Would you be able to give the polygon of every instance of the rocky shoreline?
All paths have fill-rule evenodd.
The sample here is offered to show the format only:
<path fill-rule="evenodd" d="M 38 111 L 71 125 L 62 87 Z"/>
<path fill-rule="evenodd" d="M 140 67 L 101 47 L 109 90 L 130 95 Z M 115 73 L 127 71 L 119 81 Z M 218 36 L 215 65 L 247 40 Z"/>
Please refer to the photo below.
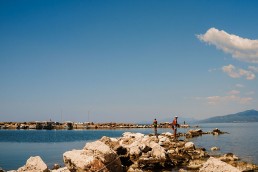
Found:
<path fill-rule="evenodd" d="M 29 158 L 24 166 L 16 170 L 12 170 L 8 172 L 22 172 L 26 171 L 35 172 L 82 172 L 86 171 L 91 172 L 134 172 L 175 171 L 185 172 L 188 171 L 198 171 L 202 172 L 219 171 L 235 172 L 244 171 L 258 171 L 258 166 L 256 165 L 240 161 L 236 155 L 229 153 L 215 157 L 208 154 L 205 149 L 196 147 L 194 143 L 188 140 L 187 138 L 196 137 L 205 134 L 210 134 L 217 135 L 227 133 L 216 129 L 210 132 L 204 132 L 200 129 L 190 130 L 186 133 L 179 133 L 178 136 L 185 136 L 186 140 L 178 140 L 173 138 L 173 134 L 168 132 L 160 134 L 156 136 L 152 134 L 146 135 L 139 133 L 124 132 L 121 138 L 111 138 L 104 136 L 100 139 L 96 141 L 87 143 L 83 149 L 79 150 L 74 150 L 68 151 L 63 154 L 63 161 L 66 167 L 61 167 L 57 164 L 52 168 L 50 170 L 39 156 Z M 210 149 L 215 151 L 220 148 L 214 147 Z"/>

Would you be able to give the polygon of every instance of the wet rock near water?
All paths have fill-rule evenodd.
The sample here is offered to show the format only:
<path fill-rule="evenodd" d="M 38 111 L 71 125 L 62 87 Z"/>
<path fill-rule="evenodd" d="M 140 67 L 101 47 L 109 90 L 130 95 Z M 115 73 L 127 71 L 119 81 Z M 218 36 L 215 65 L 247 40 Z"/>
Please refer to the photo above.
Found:
<path fill-rule="evenodd" d="M 216 135 L 225 134 L 229 134 L 228 132 L 224 132 L 220 130 L 217 128 L 212 131 L 205 132 L 201 130 L 203 129 L 198 129 L 190 130 L 185 134 L 186 138 L 191 138 L 201 136 L 205 134 L 211 134 Z"/>
<path fill-rule="evenodd" d="M 194 130 L 189 130 L 186 134 L 186 138 L 191 138 L 200 136 L 205 133 L 200 129 L 196 129 Z"/>
<path fill-rule="evenodd" d="M 217 151 L 221 149 L 218 147 L 212 147 L 211 149 L 210 147 L 211 151 Z"/>
<path fill-rule="evenodd" d="M 219 157 L 220 160 L 225 162 L 236 161 L 240 159 L 235 155 L 232 153 L 228 153 L 226 154 L 222 155 L 224 156 Z"/>
<path fill-rule="evenodd" d="M 31 157 L 29 158 L 24 166 L 19 168 L 17 171 L 13 170 L 11 171 L 14 172 L 49 172 L 49 170 L 47 166 L 41 158 L 40 156 L 34 156 L 36 157 Z"/>
<path fill-rule="evenodd" d="M 56 170 L 60 168 L 61 166 L 58 164 L 54 164 L 53 168 L 52 169 L 52 170 Z"/>
<path fill-rule="evenodd" d="M 211 132 L 211 134 L 215 135 L 226 134 L 230 134 L 228 132 L 224 132 L 220 130 L 217 128 L 215 129 Z"/>

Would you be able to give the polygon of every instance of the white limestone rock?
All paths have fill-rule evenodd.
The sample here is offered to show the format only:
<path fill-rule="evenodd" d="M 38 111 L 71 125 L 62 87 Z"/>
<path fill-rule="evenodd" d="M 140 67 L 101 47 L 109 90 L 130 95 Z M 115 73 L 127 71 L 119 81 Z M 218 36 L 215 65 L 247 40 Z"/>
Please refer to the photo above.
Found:
<path fill-rule="evenodd" d="M 210 157 L 207 161 L 207 162 L 203 164 L 203 167 L 198 171 L 201 172 L 218 172 L 216 171 L 221 172 L 241 172 L 240 170 L 220 160 L 213 157 Z"/>
<path fill-rule="evenodd" d="M 171 142 L 168 137 L 164 136 L 159 136 L 159 145 L 163 146 L 170 145 L 171 145 Z"/>
<path fill-rule="evenodd" d="M 17 171 L 18 172 L 26 172 L 24 171 L 29 172 L 47 172 L 49 171 L 47 166 L 43 161 L 40 156 L 34 156 L 36 157 L 31 157 L 29 158 L 24 166 L 19 168 Z"/>
<path fill-rule="evenodd" d="M 120 172 L 122 169 L 121 162 L 118 156 L 114 150 L 104 143 L 98 140 L 98 141 L 87 143 L 83 149 L 84 150 L 75 150 L 66 152 L 63 154 L 64 162 L 67 168 L 71 171 L 75 171 L 79 172 L 86 171 L 98 171 L 100 170 L 108 172 Z"/>
<path fill-rule="evenodd" d="M 104 164 L 99 160 L 94 157 L 94 153 L 92 151 L 80 150 L 71 150 L 73 151 L 68 151 L 63 154 L 63 158 L 65 166 L 71 171 L 83 172 L 84 171 L 96 171 L 103 168 L 104 169 L 108 171 Z"/>
<path fill-rule="evenodd" d="M 96 142 L 87 143 L 84 148 L 84 150 L 89 150 L 94 152 L 94 156 L 97 157 L 105 164 L 110 162 L 117 158 L 118 156 L 115 151 L 105 144 L 103 142 L 99 141 L 94 141 Z"/>
<path fill-rule="evenodd" d="M 191 150 L 195 149 L 195 146 L 193 142 L 187 142 L 187 144 L 186 142 L 184 146 L 185 150 Z"/>

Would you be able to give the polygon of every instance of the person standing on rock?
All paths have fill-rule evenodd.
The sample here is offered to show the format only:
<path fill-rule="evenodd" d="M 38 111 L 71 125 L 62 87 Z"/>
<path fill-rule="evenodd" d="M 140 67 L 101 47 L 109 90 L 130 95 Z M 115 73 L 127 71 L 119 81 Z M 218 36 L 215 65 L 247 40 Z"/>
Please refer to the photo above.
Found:
<path fill-rule="evenodd" d="M 172 129 L 174 130 L 174 139 L 176 139 L 177 131 L 177 127 L 179 127 L 180 126 L 177 121 L 178 117 L 179 116 L 175 116 L 173 121 L 171 125 L 172 125 Z"/>
<path fill-rule="evenodd" d="M 154 132 L 155 136 L 158 137 L 157 134 L 157 127 L 158 123 L 156 119 L 156 117 L 153 122 Z"/>

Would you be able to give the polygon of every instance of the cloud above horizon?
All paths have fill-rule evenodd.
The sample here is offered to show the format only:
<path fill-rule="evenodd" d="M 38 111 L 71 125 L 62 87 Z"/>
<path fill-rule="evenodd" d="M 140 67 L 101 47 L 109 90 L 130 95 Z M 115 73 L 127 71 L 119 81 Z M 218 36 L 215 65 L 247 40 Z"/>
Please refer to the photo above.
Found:
<path fill-rule="evenodd" d="M 232 90 L 227 93 L 230 95 L 236 95 L 240 93 L 240 91 L 236 90 Z"/>
<path fill-rule="evenodd" d="M 253 40 L 245 38 L 243 38 L 233 34 L 230 34 L 222 30 L 219 30 L 215 28 L 210 28 L 205 34 L 201 34 L 197 35 L 197 38 L 202 41 L 208 43 L 208 44 L 216 46 L 216 48 L 222 50 L 223 52 L 231 54 L 233 58 L 234 58 L 241 61 L 252 63 L 258 63 L 258 40 Z"/>
<path fill-rule="evenodd" d="M 252 80 L 255 79 L 256 76 L 255 75 L 252 71 L 245 70 L 240 68 L 238 68 L 231 64 L 227 65 L 229 66 L 224 66 L 222 67 L 222 71 L 228 74 L 228 76 L 230 76 L 232 78 L 239 78 L 244 77 L 248 80 Z"/>
<path fill-rule="evenodd" d="M 258 67 L 253 66 L 249 66 L 248 69 L 254 72 L 258 73 Z"/>
<path fill-rule="evenodd" d="M 242 84 L 236 84 L 235 87 L 239 88 L 243 88 L 245 86 Z"/>
<path fill-rule="evenodd" d="M 221 103 L 225 104 L 226 103 L 234 102 L 240 104 L 246 104 L 250 103 L 253 99 L 252 97 L 241 97 L 237 95 L 233 94 L 232 95 L 222 96 L 210 96 L 206 98 L 208 100 L 208 104 L 213 105 L 217 105 Z"/>
<path fill-rule="evenodd" d="M 227 92 L 226 91 L 226 95 L 219 95 L 204 97 L 194 97 L 194 99 L 199 101 L 202 100 L 203 100 L 210 105 L 224 105 L 229 103 L 242 104 L 248 104 L 250 103 L 255 99 L 250 95 L 254 95 L 255 92 L 252 91 L 244 94 L 246 96 L 241 96 L 239 90 L 231 90 Z"/>

